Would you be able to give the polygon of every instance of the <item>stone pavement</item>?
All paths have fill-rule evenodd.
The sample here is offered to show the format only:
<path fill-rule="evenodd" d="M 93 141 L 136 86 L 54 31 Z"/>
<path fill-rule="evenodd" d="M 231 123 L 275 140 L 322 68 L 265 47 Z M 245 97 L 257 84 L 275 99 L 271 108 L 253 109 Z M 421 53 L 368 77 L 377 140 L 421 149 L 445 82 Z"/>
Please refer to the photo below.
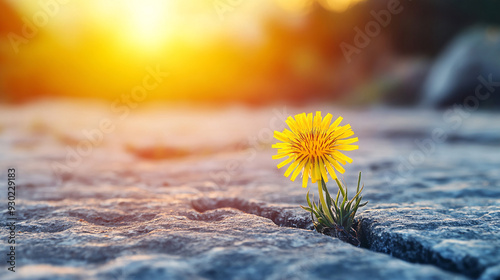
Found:
<path fill-rule="evenodd" d="M 444 112 L 394 109 L 347 110 L 325 105 L 296 108 L 280 106 L 259 108 L 229 107 L 211 108 L 160 105 L 135 109 L 127 116 L 116 115 L 107 104 L 66 101 L 45 102 L 0 108 L 0 181 L 7 182 L 7 168 L 16 167 L 16 273 L 9 272 L 5 260 L 9 230 L 5 225 L 0 230 L 2 238 L 1 279 L 389 279 L 500 279 L 500 114 L 473 112 L 468 115 L 444 116 Z M 359 211 L 362 249 L 312 231 L 310 216 L 297 206 L 305 204 L 306 189 L 284 177 L 271 158 L 273 154 L 271 132 L 282 125 L 281 119 L 289 115 L 320 110 L 345 117 L 342 124 L 350 123 L 359 139 L 360 149 L 349 153 L 355 162 L 347 166 L 343 179 L 353 187 L 359 171 L 363 172 L 364 196 L 370 203 Z M 7 205 L 7 190 L 0 192 L 1 205 Z M 311 193 L 317 192 L 315 186 L 310 183 Z M 2 213 L 7 217 L 7 208 L 3 206 Z"/>

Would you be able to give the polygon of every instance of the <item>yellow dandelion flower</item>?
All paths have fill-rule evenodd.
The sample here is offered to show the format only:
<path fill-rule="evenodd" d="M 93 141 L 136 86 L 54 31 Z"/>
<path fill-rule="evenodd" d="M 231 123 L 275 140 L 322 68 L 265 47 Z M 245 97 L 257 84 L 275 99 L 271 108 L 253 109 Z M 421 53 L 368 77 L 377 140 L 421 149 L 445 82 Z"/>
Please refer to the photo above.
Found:
<path fill-rule="evenodd" d="M 301 171 L 303 179 L 302 187 L 307 187 L 308 179 L 311 178 L 313 184 L 322 179 L 328 182 L 328 172 L 333 180 L 337 178 L 335 170 L 341 173 L 345 171 L 341 164 L 351 163 L 352 159 L 339 152 L 358 149 L 358 145 L 350 145 L 358 141 L 357 137 L 345 139 L 354 135 L 350 125 L 340 126 L 339 125 L 343 118 L 339 116 L 332 124 L 332 114 L 327 114 L 323 119 L 319 110 L 314 117 L 312 113 L 306 114 L 304 113 L 296 115 L 295 118 L 289 117 L 286 121 L 291 130 L 286 129 L 282 132 L 274 131 L 274 137 L 283 142 L 271 146 L 278 149 L 277 154 L 273 156 L 273 160 L 288 157 L 286 160 L 277 165 L 280 168 L 291 163 L 284 175 L 294 181 Z"/>

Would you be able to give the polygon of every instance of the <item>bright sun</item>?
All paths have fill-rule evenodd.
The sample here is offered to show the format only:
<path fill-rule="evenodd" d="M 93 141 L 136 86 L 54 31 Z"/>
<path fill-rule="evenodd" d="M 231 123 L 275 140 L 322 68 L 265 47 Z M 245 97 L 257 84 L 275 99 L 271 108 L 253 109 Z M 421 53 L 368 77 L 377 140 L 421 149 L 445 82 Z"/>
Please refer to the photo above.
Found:
<path fill-rule="evenodd" d="M 153 50 L 164 44 L 166 39 L 171 36 L 175 26 L 176 15 L 175 12 L 174 1 L 150 0 L 126 0 L 124 4 L 124 10 L 125 14 L 121 15 L 122 21 L 122 32 L 125 40 L 129 40 L 131 44 L 138 46 L 147 50 Z"/>
<path fill-rule="evenodd" d="M 200 45 L 227 35 L 242 39 L 258 38 L 263 25 L 261 19 L 270 14 L 287 17 L 286 15 L 306 12 L 312 3 L 316 2 L 331 10 L 343 11 L 353 4 L 362 0 L 255 0 L 249 1 L 185 0 L 87 0 L 85 1 L 69 1 L 65 4 L 50 6 L 52 10 L 48 19 L 48 25 L 42 28 L 49 30 L 62 41 L 70 41 L 89 31 L 98 33 L 103 44 L 108 43 L 115 43 L 126 50 L 142 54 L 155 54 L 164 50 L 166 46 L 182 42 Z M 47 9 L 46 3 L 59 3 L 59 1 L 25 1 L 7 0 L 14 6 L 19 9 L 22 15 L 31 18 Z M 221 16 L 221 7 L 224 12 Z"/>

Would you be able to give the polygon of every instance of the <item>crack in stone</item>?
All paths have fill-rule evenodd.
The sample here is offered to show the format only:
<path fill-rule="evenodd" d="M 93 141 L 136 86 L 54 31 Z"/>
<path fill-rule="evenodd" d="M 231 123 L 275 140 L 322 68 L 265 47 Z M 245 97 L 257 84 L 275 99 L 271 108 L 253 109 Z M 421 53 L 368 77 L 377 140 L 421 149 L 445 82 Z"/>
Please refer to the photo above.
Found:
<path fill-rule="evenodd" d="M 405 238 L 389 232 L 379 235 L 373 230 L 378 221 L 371 219 L 361 218 L 357 228 L 362 247 L 371 251 L 387 254 L 391 256 L 408 262 L 432 265 L 441 269 L 473 278 L 478 278 L 487 268 L 480 266 L 478 260 L 472 257 L 464 259 L 462 262 L 458 263 L 446 258 L 435 252 L 414 238 Z M 313 230 L 314 228 L 309 214 L 304 212 L 304 215 L 298 215 L 297 211 L 261 202 L 246 200 L 238 198 L 201 198 L 191 202 L 193 209 L 201 213 L 211 210 L 215 210 L 221 208 L 233 208 L 246 213 L 260 216 L 269 219 L 279 226 L 292 227 Z"/>
<path fill-rule="evenodd" d="M 220 208 L 224 208 L 228 207 L 237 209 L 248 214 L 251 214 L 263 217 L 269 219 L 279 226 L 286 227 L 290 227 L 306 229 L 313 229 L 312 222 L 308 213 L 301 215 L 292 209 L 288 209 L 274 205 L 271 205 L 261 202 L 245 200 L 237 198 L 200 198 L 191 202 L 193 209 L 201 213 L 210 210 L 214 210 Z"/>
<path fill-rule="evenodd" d="M 455 261 L 449 258 L 444 257 L 440 253 L 433 250 L 415 238 L 405 237 L 398 233 L 376 231 L 375 228 L 378 223 L 375 219 L 362 218 L 358 224 L 358 232 L 361 243 L 361 247 L 377 252 L 384 253 L 396 258 L 404 260 L 412 263 L 427 264 L 432 265 L 444 270 L 461 274 L 476 279 L 480 277 L 487 267 L 481 266 L 478 259 L 470 256 L 462 259 L 461 261 Z"/>

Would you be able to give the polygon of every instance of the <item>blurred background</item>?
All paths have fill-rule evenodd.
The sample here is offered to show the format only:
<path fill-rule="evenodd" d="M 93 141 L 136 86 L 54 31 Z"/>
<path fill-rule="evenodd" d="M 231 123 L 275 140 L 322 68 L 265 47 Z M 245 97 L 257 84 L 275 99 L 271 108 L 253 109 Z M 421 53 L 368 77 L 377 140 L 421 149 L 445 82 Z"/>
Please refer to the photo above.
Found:
<path fill-rule="evenodd" d="M 385 104 L 399 106 L 441 107 L 463 102 L 481 83 L 480 76 L 490 84 L 483 87 L 491 91 L 500 80 L 500 32 L 498 28 L 500 2 L 493 0 L 470 1 L 464 0 L 423 1 L 353 0 L 207 0 L 177 1 L 146 0 L 100 1 L 53 0 L 26 1 L 2 0 L 0 6 L 0 103 L 21 103 L 50 98 L 78 98 L 112 100 L 126 96 L 152 71 L 168 72 L 168 77 L 147 93 L 147 98 L 137 98 L 144 102 L 176 101 L 205 104 L 219 103 L 256 105 L 271 104 L 300 104 L 325 101 L 345 105 Z M 497 108 L 500 104 L 498 91 L 480 104 L 482 109 Z"/>
<path fill-rule="evenodd" d="M 16 168 L 19 249 L 18 258 L 21 274 L 4 277 L 0 269 L 0 279 L 56 279 L 112 279 L 110 272 L 152 279 L 165 272 L 163 279 L 206 278 L 239 278 L 262 279 L 272 270 L 260 261 L 269 262 L 278 280 L 289 274 L 282 267 L 315 272 L 305 279 L 314 279 L 340 271 L 336 250 L 320 255 L 318 265 L 310 265 L 318 244 L 330 251 L 321 238 L 275 233 L 268 215 L 285 219 L 279 212 L 306 215 L 297 205 L 306 205 L 306 190 L 283 176 L 285 168 L 276 168 L 273 131 L 283 131 L 287 116 L 318 111 L 344 117 L 341 125 L 351 124 L 360 148 L 345 154 L 353 159 L 341 176 L 353 194 L 361 170 L 367 209 L 396 209 L 392 231 L 402 236 L 379 234 L 395 241 L 419 251 L 408 255 L 433 258 L 421 262 L 441 262 L 445 268 L 462 269 L 477 279 L 482 270 L 498 272 L 498 228 L 500 197 L 500 0 L 77 0 L 0 0 L 0 182 L 7 182 L 7 168 Z M 388 264 L 375 257 L 373 266 L 361 259 L 363 269 L 379 268 L 384 278 L 393 273 Z M 255 277 L 223 273 L 234 267 Z M 412 225 L 424 225 L 430 222 L 421 235 Z M 7 201 L 7 190 L 0 192 L 0 201 Z M 264 204 L 281 206 L 269 212 Z M 310 182 L 309 189 L 318 196 L 317 188 Z M 285 254 L 305 262 L 291 262 Z M 307 246 L 309 254 L 295 253 Z M 233 208 L 263 217 L 238 213 Z M 358 260 L 360 255 L 356 253 L 348 259 Z M 432 213 L 432 220 L 421 214 Z"/>

